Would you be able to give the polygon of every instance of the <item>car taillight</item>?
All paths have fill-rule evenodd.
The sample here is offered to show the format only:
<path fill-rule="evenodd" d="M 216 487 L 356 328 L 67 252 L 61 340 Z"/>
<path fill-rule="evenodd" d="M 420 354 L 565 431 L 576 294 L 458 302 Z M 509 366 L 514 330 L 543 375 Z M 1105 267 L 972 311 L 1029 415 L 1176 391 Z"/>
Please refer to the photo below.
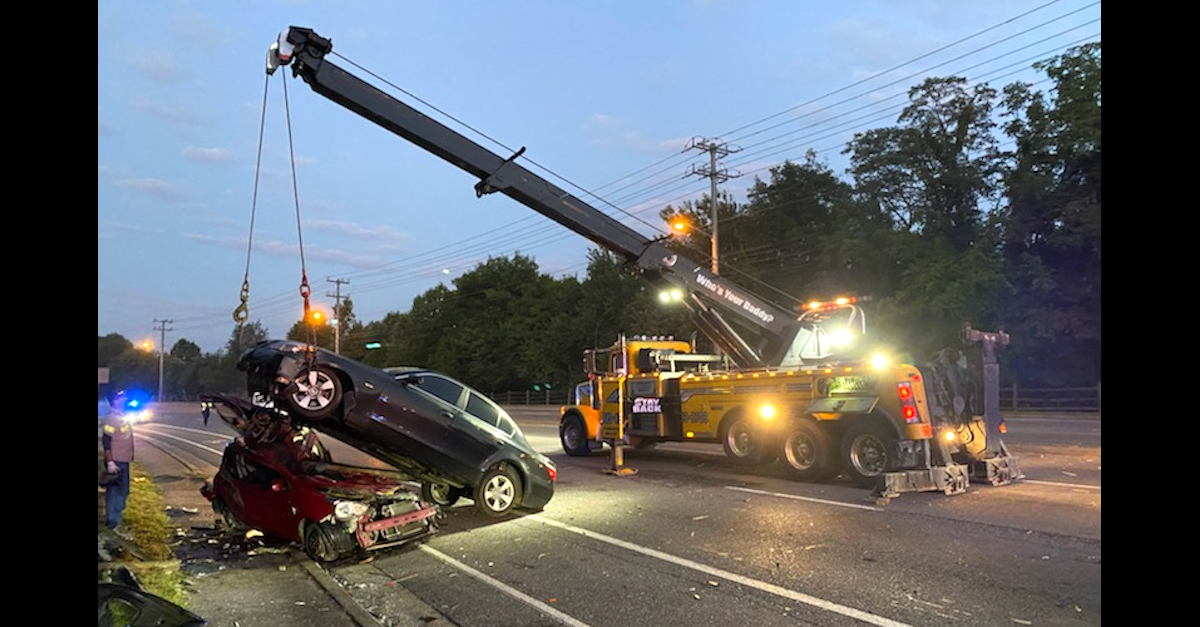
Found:
<path fill-rule="evenodd" d="M 897 393 L 901 406 L 901 413 L 906 423 L 910 423 L 919 422 L 920 419 L 913 394 L 911 383 L 907 381 L 897 382 Z"/>
<path fill-rule="evenodd" d="M 557 470 L 553 463 L 547 462 L 545 465 L 551 482 L 556 482 L 557 476 Z"/>

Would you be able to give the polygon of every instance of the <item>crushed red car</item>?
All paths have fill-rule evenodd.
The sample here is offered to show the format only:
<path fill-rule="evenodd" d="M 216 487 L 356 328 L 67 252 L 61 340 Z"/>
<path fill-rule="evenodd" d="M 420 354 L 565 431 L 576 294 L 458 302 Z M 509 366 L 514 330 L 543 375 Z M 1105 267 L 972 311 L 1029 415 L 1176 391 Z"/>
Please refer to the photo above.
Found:
<path fill-rule="evenodd" d="M 445 373 L 414 367 L 377 368 L 318 347 L 292 340 L 263 341 L 242 354 L 237 367 L 247 375 L 247 391 L 258 405 L 275 407 L 275 411 L 389 464 L 421 482 L 424 499 L 446 508 L 463 498 L 471 498 L 477 511 L 488 517 L 505 517 L 517 510 L 542 510 L 554 495 L 557 468 L 550 458 L 536 450 L 510 415 L 492 398 Z"/>
<path fill-rule="evenodd" d="M 267 407 L 258 407 L 241 398 L 213 394 L 201 397 L 206 412 L 212 410 L 241 434 L 227 445 L 218 473 L 200 489 L 222 521 L 230 527 L 255 529 L 274 539 L 299 543 L 314 561 L 329 562 L 380 549 L 404 545 L 436 532 L 440 511 L 437 505 L 422 500 L 417 489 L 402 472 L 336 464 L 314 431 L 305 426 L 292 424 L 288 416 Z"/>

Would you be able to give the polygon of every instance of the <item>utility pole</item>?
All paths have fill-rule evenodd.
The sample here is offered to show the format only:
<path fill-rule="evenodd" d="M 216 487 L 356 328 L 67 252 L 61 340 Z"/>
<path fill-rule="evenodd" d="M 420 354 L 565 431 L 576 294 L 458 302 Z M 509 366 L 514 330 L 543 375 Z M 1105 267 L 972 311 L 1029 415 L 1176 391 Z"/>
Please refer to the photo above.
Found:
<path fill-rule="evenodd" d="M 712 271 L 714 275 L 719 275 L 718 216 L 717 185 L 719 181 L 723 181 L 740 174 L 730 174 L 726 171 L 717 167 L 718 156 L 723 157 L 734 152 L 738 152 L 741 148 L 731 148 L 727 144 L 701 138 L 693 138 L 689 144 L 688 149 L 693 148 L 709 152 L 709 165 L 699 167 L 693 166 L 689 174 L 707 176 L 710 180 L 711 224 L 711 245 Z"/>
<path fill-rule="evenodd" d="M 158 375 L 158 387 L 156 397 L 156 402 L 162 402 L 162 397 L 164 377 L 165 338 L 165 333 L 171 329 L 166 326 L 174 321 L 169 319 L 163 320 L 155 319 L 154 322 L 159 325 L 153 328 L 160 332 L 159 366 Z"/>
<path fill-rule="evenodd" d="M 327 297 L 332 297 L 335 299 L 334 318 L 335 335 L 334 352 L 340 354 L 340 330 L 343 314 L 341 307 L 342 296 L 340 290 L 342 284 L 349 284 L 349 280 L 343 279 L 336 279 L 326 278 L 327 282 L 334 283 L 336 287 L 334 294 L 326 294 Z M 350 297 L 347 294 L 346 298 Z"/>

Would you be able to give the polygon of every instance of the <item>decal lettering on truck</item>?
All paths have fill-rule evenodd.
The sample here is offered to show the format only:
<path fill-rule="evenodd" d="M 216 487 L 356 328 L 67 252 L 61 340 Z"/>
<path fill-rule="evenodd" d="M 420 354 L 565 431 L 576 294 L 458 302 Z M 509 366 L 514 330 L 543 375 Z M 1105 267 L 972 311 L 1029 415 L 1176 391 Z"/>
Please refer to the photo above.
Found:
<path fill-rule="evenodd" d="M 661 413 L 661 399 L 656 397 L 638 397 L 633 399 L 632 413 L 637 414 L 656 414 Z"/>

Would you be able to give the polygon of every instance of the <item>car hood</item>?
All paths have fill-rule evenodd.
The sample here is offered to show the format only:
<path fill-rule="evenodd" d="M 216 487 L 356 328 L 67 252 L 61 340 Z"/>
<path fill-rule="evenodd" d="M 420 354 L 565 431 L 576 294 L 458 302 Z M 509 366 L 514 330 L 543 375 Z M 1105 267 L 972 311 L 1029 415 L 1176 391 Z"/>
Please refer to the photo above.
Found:
<path fill-rule="evenodd" d="M 406 474 L 398 471 L 353 466 L 324 461 L 310 460 L 301 463 L 301 473 L 298 478 L 319 491 L 331 497 L 365 500 L 381 496 L 412 495 L 415 488 Z"/>

